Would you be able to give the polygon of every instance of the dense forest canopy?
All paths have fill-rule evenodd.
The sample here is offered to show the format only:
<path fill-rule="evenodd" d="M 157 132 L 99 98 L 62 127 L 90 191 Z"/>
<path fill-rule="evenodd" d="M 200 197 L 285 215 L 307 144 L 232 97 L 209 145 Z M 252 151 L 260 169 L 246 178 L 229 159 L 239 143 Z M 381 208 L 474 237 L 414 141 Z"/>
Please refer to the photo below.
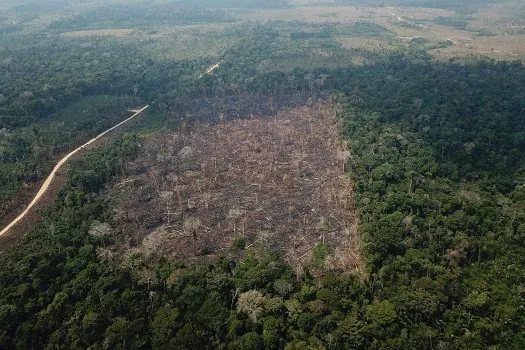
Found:
<path fill-rule="evenodd" d="M 63 168 L 67 178 L 55 201 L 42 210 L 40 223 L 27 230 L 16 246 L 0 245 L 0 348 L 317 349 L 521 349 L 525 343 L 525 127 L 525 71 L 518 47 L 496 45 L 521 35 L 513 13 L 507 22 L 484 18 L 477 9 L 497 1 L 355 1 L 311 2 L 308 8 L 296 1 L 208 0 L 147 2 L 63 1 L 0 1 L 0 221 L 3 225 L 25 203 L 18 203 L 21 193 L 44 179 L 60 156 L 125 118 L 132 107 L 150 105 L 146 119 L 127 132 L 116 135 Z M 174 140 L 204 123 L 224 125 L 236 118 L 255 119 L 258 108 L 273 118 L 293 104 L 307 104 L 314 108 L 323 102 L 330 105 L 347 148 L 342 156 L 344 168 L 353 185 L 353 206 L 359 216 L 360 249 L 366 263 L 363 272 L 333 271 L 324 262 L 332 247 L 322 242 L 314 247 L 311 262 L 295 270 L 280 252 L 256 252 L 242 236 L 217 255 L 203 254 L 190 261 L 132 250 L 124 253 L 117 249 L 121 239 L 108 189 L 121 187 L 136 171 L 145 171 L 155 184 L 163 178 L 159 174 L 131 167 L 131 161 L 147 150 L 144 145 L 162 133 Z M 383 12 L 383 5 L 424 7 L 422 16 L 415 9 L 397 8 Z M 388 11 L 415 11 L 407 20 L 399 20 Z M 348 10 L 348 17 L 339 17 L 329 5 Z M 362 13 L 347 5 L 370 6 Z M 156 162 L 162 154 L 147 155 Z M 261 13 L 272 21 L 259 21 Z M 455 11 L 445 17 L 442 10 Z"/>
<path fill-rule="evenodd" d="M 305 272 L 298 277 L 271 258 L 254 258 L 232 268 L 227 261 L 191 269 L 168 261 L 138 261 L 131 266 L 110 267 L 94 253 L 110 242 L 87 233 L 95 219 L 104 222 L 105 206 L 89 193 L 97 190 L 113 172 L 119 152 L 133 155 L 134 138 L 127 138 L 88 158 L 83 166 L 77 165 L 49 220 L 30 237 L 28 245 L 5 256 L 3 299 L 10 305 L 4 316 L 5 341 L 9 342 L 19 321 L 32 331 L 26 335 L 17 330 L 19 344 L 59 343 L 79 346 L 117 344 L 124 340 L 133 346 L 162 346 L 169 343 L 182 347 L 203 347 L 228 343 L 234 348 L 312 346 L 316 344 L 336 348 L 379 348 L 383 346 L 427 348 L 433 343 L 452 344 L 456 347 L 502 345 L 506 348 L 518 348 L 524 339 L 520 330 L 524 321 L 518 311 L 524 297 L 516 286 L 524 283 L 522 242 L 524 200 L 523 193 L 523 141 L 491 134 L 494 128 L 502 133 L 524 128 L 514 116 L 522 111 L 522 99 L 509 99 L 507 106 L 499 106 L 499 94 L 519 95 L 523 89 L 525 69 L 519 64 L 484 62 L 474 65 L 411 63 L 409 57 L 392 57 L 389 62 L 345 71 L 323 72 L 337 77 L 346 96 L 339 97 L 346 134 L 350 140 L 357 201 L 362 214 L 362 233 L 367 243 L 370 276 L 365 282 L 328 273 L 319 279 Z M 476 95 L 463 95 L 462 100 L 452 105 L 436 94 L 425 95 L 426 86 L 444 85 L 455 95 L 467 88 L 487 92 L 481 105 Z M 398 94 L 382 89 L 385 74 L 405 87 Z M 24 319 L 36 311 L 42 316 L 41 325 L 28 323 Z M 478 123 L 469 135 L 461 124 L 476 117 Z M 38 241 L 54 236 L 46 252 L 38 248 Z M 18 285 L 26 285 L 23 299 L 16 297 Z M 485 78 L 465 81 L 460 72 Z M 485 122 L 497 109 L 499 114 L 495 124 Z M 450 83 L 449 75 L 465 82 L 465 86 Z M 255 305 L 242 306 L 243 298 L 254 299 Z M 378 100 L 364 101 L 363 94 L 374 94 Z M 104 330 L 104 340 L 88 336 Z M 192 336 L 196 331 L 208 335 L 197 340 Z M 511 74 L 518 78 L 510 85 L 505 78 Z M 448 111 L 438 113 L 441 104 L 448 106 Z M 29 258 L 30 265 L 14 263 Z M 64 322 L 72 317 L 82 323 Z M 479 105 L 474 111 L 468 108 L 471 103 Z M 39 298 L 41 305 L 31 302 L 32 298 Z M 123 309 L 116 306 L 125 304 L 134 305 Z M 256 79 L 264 82 L 269 77 L 261 76 Z M 66 305 L 76 304 L 75 312 Z"/>

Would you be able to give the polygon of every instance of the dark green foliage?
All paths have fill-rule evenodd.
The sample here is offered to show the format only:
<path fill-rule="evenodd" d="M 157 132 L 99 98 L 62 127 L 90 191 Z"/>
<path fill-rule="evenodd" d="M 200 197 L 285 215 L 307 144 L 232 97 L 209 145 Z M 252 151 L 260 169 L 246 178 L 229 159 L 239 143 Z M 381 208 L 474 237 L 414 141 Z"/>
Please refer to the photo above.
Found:
<path fill-rule="evenodd" d="M 348 137 L 351 141 L 353 170 L 357 199 L 362 215 L 362 233 L 371 243 L 368 249 L 370 271 L 379 277 L 377 293 L 391 301 L 397 319 L 403 320 L 405 331 L 413 335 L 398 340 L 409 347 L 428 348 L 438 340 L 462 348 L 468 345 L 481 348 L 497 345 L 514 349 L 522 336 L 520 328 L 525 320 L 512 311 L 525 305 L 523 297 L 515 288 L 525 282 L 523 271 L 525 247 L 516 241 L 521 235 L 519 228 L 524 219 L 524 202 L 520 198 L 525 146 L 519 137 L 525 128 L 523 96 L 525 80 L 525 69 L 519 64 L 481 62 L 471 66 L 412 63 L 397 59 L 386 65 L 367 68 L 360 73 L 342 77 L 349 95 L 344 119 Z"/>
<path fill-rule="evenodd" d="M 221 9 L 213 9 L 194 6 L 190 4 L 137 2 L 135 3 L 122 5 L 114 4 L 99 7 L 91 11 L 84 12 L 69 19 L 59 20 L 54 22 L 49 25 L 49 29 L 54 31 L 63 32 L 81 30 L 125 28 L 149 28 L 153 22 L 156 25 L 184 25 L 201 23 L 228 22 L 234 20 Z"/>
<path fill-rule="evenodd" d="M 123 44 L 114 40 L 98 39 L 79 42 L 72 39 L 63 38 L 59 39 L 38 39 L 21 49 L 0 48 L 0 75 L 0 141 L 0 213 L 4 214 L 5 206 L 24 182 L 33 182 L 46 177 L 56 158 L 93 137 L 97 134 L 124 119 L 128 109 L 141 104 L 151 103 L 168 91 L 182 99 L 188 92 L 188 87 L 177 80 L 193 75 L 206 67 L 207 63 L 198 61 L 156 62 L 145 56 L 134 46 Z"/>
<path fill-rule="evenodd" d="M 0 256 L 0 348 L 56 348 L 303 349 L 371 349 L 482 348 L 521 349 L 524 343 L 525 229 L 525 95 L 525 70 L 520 63 L 478 62 L 474 64 L 431 62 L 421 47 L 413 47 L 410 55 L 394 55 L 370 65 L 334 70 L 325 69 L 262 73 L 255 68 L 262 61 L 276 56 L 280 33 L 267 26 L 254 26 L 239 34 L 243 39 L 224 54 L 224 62 L 215 75 L 195 79 L 208 62 L 155 62 L 128 48 L 94 40 L 92 50 L 114 52 L 120 60 L 100 55 L 101 70 L 85 70 L 87 78 L 77 76 L 74 63 L 49 87 L 29 79 L 60 68 L 42 58 L 51 48 L 35 46 L 35 58 L 40 64 L 31 68 L 25 52 L 12 51 L 14 59 L 0 74 L 13 80 L 13 96 L 1 101 L 3 126 L 29 126 L 24 137 L 6 136 L 12 146 L 4 154 L 6 164 L 29 158 L 52 132 L 31 127 L 34 121 L 47 118 L 82 95 L 107 94 L 112 96 L 133 95 L 132 86 L 140 78 L 139 101 L 154 101 L 153 112 L 171 116 L 191 98 L 234 94 L 278 99 L 301 94 L 315 99 L 337 89 L 341 129 L 350 142 L 350 164 L 368 273 L 360 276 L 330 270 L 315 278 L 307 269 L 297 275 L 278 255 L 248 256 L 235 264 L 225 259 L 193 266 L 133 255 L 127 265 L 107 254 L 113 238 L 89 234 L 93 227 L 109 220 L 108 208 L 97 192 L 120 171 L 139 146 L 138 138 L 128 135 L 72 164 L 68 182 L 54 207 L 46 211 L 47 220 L 29 233 L 24 244 Z M 84 68 L 92 60 L 90 50 L 72 43 L 71 50 L 63 55 Z M 314 249 L 313 267 L 319 271 L 330 247 L 320 244 Z M 74 131 L 79 132 L 103 127 L 91 119 Z M 42 173 L 43 163 L 31 165 Z M 245 295 L 258 297 L 252 305 Z M 233 248 L 245 248 L 240 239 Z M 24 94 L 30 85 L 32 94 Z"/>
<path fill-rule="evenodd" d="M 297 31 L 299 32 L 292 32 L 291 35 L 291 39 L 293 40 L 308 39 L 323 38 L 327 38 L 331 36 L 331 34 L 329 31 L 313 32 Z"/>
<path fill-rule="evenodd" d="M 29 235 L 24 245 L 5 254 L 1 258 L 4 268 L 0 279 L 2 312 L 0 320 L 2 332 L 0 338 L 2 348 L 20 347 L 25 348 L 37 348 L 46 343 L 59 346 L 84 347 L 96 341 L 103 342 L 108 347 L 142 345 L 140 335 L 145 336 L 144 319 L 148 298 L 147 290 L 133 289 L 134 283 L 130 276 L 131 271 L 112 269 L 97 259 L 98 238 L 88 234 L 92 220 L 104 220 L 107 207 L 101 200 L 94 198 L 92 191 L 98 191 L 104 182 L 118 173 L 120 160 L 135 153 L 137 138 L 126 136 L 104 149 L 90 154 L 88 158 L 77 165 L 75 173 L 62 192 L 55 208 L 48 213 L 46 221 Z M 82 181 L 76 182 L 89 169 L 99 169 L 98 174 Z"/>
<path fill-rule="evenodd" d="M 351 24 L 337 25 L 324 24 L 315 26 L 311 24 L 300 22 L 287 22 L 288 25 L 295 23 L 299 26 L 313 28 L 309 30 L 292 31 L 290 34 L 291 40 L 318 39 L 329 38 L 336 34 L 341 35 L 358 36 L 373 37 L 387 35 L 391 33 L 388 30 L 381 26 L 371 22 L 361 20 Z"/>
<path fill-rule="evenodd" d="M 468 25 L 468 21 L 465 20 L 460 18 L 452 17 L 438 17 L 433 20 L 436 24 L 437 24 L 454 28 L 462 30 L 466 30 Z"/>
<path fill-rule="evenodd" d="M 378 36 L 387 35 L 391 33 L 385 28 L 377 24 L 372 22 L 360 20 L 346 27 L 341 30 L 341 34 L 344 34 L 356 36 L 372 36 L 370 37 Z"/>
<path fill-rule="evenodd" d="M 329 244 L 319 243 L 314 247 L 312 259 L 312 264 L 316 267 L 322 267 L 324 263 L 325 258 L 327 257 L 331 250 Z"/>
<path fill-rule="evenodd" d="M 233 247 L 232 247 L 234 251 L 240 251 L 244 249 L 246 245 L 246 241 L 244 238 L 240 237 L 238 238 L 236 238 L 233 243 Z"/>

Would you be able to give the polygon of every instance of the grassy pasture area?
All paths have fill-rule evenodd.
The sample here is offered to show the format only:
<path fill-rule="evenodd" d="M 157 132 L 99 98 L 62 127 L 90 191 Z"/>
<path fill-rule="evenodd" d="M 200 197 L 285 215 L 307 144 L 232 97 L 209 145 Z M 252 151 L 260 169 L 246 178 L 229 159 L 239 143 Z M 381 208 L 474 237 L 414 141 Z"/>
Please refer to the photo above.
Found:
<path fill-rule="evenodd" d="M 148 51 L 152 57 L 156 57 L 177 60 L 212 57 L 217 58 L 234 43 L 240 38 L 234 31 L 234 25 L 222 24 L 207 24 L 205 25 L 194 25 L 170 27 L 163 27 L 149 33 L 147 40 L 143 46 L 144 50 Z"/>
<path fill-rule="evenodd" d="M 471 12 L 463 12 L 446 9 L 415 7 L 361 7 L 336 5 L 335 1 L 294 1 L 295 7 L 270 9 L 233 9 L 233 16 L 242 21 L 285 21 L 289 22 L 296 21 L 304 22 L 314 26 L 326 24 L 349 25 L 361 22 L 372 23 L 383 28 L 392 35 L 375 36 L 372 31 L 360 33 L 359 38 L 351 34 L 339 35 L 334 39 L 346 49 L 358 49 L 374 51 L 382 51 L 409 47 L 413 39 L 422 38 L 428 43 L 424 48 L 436 59 L 444 60 L 474 56 L 488 57 L 498 59 L 519 59 L 525 56 L 525 21 L 519 16 L 518 3 L 514 1 L 483 7 Z"/>

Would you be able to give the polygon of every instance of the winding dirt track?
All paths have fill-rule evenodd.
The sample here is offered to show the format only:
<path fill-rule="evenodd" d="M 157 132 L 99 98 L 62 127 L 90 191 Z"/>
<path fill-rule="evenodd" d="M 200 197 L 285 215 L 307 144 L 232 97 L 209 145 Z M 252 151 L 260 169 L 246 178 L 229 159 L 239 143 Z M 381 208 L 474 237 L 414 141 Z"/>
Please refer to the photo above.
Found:
<path fill-rule="evenodd" d="M 142 108 L 137 110 L 130 110 L 135 113 L 130 117 L 110 128 L 68 154 L 59 161 L 45 181 L 36 195 L 30 203 L 23 212 L 0 232 L 0 236 L 5 234 L 26 216 L 34 205 L 38 203 L 41 198 L 46 192 L 56 176 L 58 171 L 64 163 L 65 163 L 74 155 L 78 152 L 82 150 L 87 146 L 91 144 L 115 129 L 133 119 L 140 114 L 150 106 L 148 104 Z"/>

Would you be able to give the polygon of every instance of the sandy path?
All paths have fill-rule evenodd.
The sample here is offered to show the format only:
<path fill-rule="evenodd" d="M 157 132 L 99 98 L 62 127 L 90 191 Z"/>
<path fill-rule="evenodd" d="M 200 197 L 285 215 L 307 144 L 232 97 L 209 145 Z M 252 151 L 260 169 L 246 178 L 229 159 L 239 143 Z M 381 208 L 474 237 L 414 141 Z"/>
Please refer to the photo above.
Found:
<path fill-rule="evenodd" d="M 205 75 L 211 74 L 213 71 L 219 68 L 222 62 L 223 61 L 221 61 L 210 67 L 209 67 L 207 71 L 199 76 L 199 78 L 201 78 Z"/>
<path fill-rule="evenodd" d="M 36 195 L 31 202 L 23 212 L 0 232 L 0 237 L 6 233 L 25 217 L 33 206 L 38 203 L 41 198 L 46 192 L 54 179 L 58 171 L 64 163 L 65 163 L 75 154 L 113 130 L 126 123 L 134 118 L 145 110 L 150 106 L 146 104 L 146 106 L 138 110 L 131 110 L 135 113 L 130 117 L 110 128 L 68 154 L 59 161 L 45 181 Z"/>

